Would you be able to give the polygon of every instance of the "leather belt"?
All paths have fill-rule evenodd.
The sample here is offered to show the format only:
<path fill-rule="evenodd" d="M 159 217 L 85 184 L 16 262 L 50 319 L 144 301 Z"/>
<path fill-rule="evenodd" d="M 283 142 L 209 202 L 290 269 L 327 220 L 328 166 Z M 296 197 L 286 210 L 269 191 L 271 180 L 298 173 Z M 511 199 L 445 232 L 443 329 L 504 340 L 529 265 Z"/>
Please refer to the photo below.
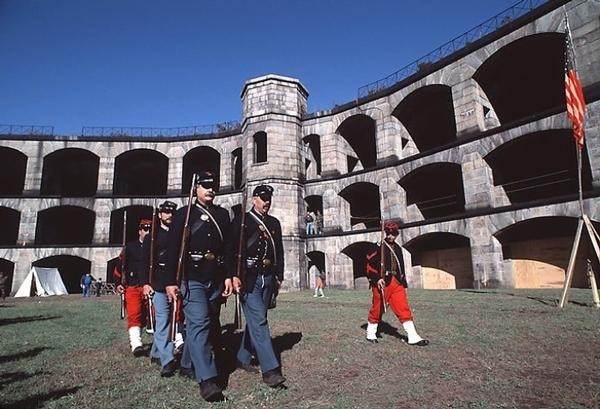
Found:
<path fill-rule="evenodd" d="M 209 251 L 207 252 L 202 252 L 190 251 L 188 253 L 193 262 L 197 262 L 203 259 L 207 260 L 208 261 L 212 261 L 216 259 L 217 257 L 215 254 Z"/>
<path fill-rule="evenodd" d="M 270 259 L 266 258 L 261 261 L 256 258 L 248 258 L 246 261 L 246 267 L 249 268 L 256 268 L 259 266 L 259 262 L 262 262 L 262 266 L 266 268 L 266 267 L 270 267 L 272 265 L 272 261 Z"/>

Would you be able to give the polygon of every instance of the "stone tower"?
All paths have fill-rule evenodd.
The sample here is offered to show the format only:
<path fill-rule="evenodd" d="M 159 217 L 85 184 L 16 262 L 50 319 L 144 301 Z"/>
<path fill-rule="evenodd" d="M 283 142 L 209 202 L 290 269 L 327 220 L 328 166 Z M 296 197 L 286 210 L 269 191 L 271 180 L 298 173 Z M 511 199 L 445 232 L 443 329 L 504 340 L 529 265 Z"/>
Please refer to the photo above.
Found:
<path fill-rule="evenodd" d="M 274 200 L 271 213 L 281 221 L 284 240 L 286 271 L 286 281 L 283 286 L 290 288 L 301 288 L 304 284 L 305 276 L 297 272 L 306 270 L 304 244 L 300 237 L 300 230 L 304 209 L 303 199 L 304 193 L 303 182 L 305 178 L 302 154 L 302 128 L 301 117 L 306 112 L 308 92 L 298 79 L 271 74 L 249 80 L 245 83 L 241 95 L 243 109 L 242 140 L 243 161 L 246 165 L 244 178 L 250 195 L 256 185 L 266 183 L 274 187 Z"/>

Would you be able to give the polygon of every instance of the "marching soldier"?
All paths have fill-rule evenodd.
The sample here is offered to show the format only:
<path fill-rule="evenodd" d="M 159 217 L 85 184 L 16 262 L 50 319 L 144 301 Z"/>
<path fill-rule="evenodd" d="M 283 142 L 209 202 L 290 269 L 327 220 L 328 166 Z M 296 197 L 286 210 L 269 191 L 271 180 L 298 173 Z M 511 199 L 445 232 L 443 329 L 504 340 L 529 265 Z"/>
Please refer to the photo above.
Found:
<path fill-rule="evenodd" d="M 388 222 L 384 225 L 385 239 L 376 250 L 367 255 L 366 272 L 372 288 L 372 305 L 368 315 L 367 332 L 367 340 L 377 344 L 377 328 L 383 313 L 384 303 L 389 305 L 403 326 L 408 336 L 408 344 L 420 346 L 428 345 L 429 341 L 420 337 L 415 328 L 412 313 L 408 301 L 406 290 L 407 285 L 401 247 L 395 241 L 399 231 L 399 226 L 393 222 Z M 381 265 L 381 246 L 383 246 L 384 263 L 382 276 Z"/>
<path fill-rule="evenodd" d="M 138 357 L 145 354 L 141 338 L 141 329 L 144 325 L 144 320 L 145 302 L 143 288 L 146 278 L 145 269 L 146 261 L 143 250 L 143 243 L 144 239 L 150 230 L 152 221 L 147 219 L 141 219 L 138 228 L 138 239 L 126 243 L 125 248 L 125 254 L 121 253 L 120 258 L 125 257 L 124 271 L 120 271 L 121 263 L 118 263 L 114 271 L 114 275 L 117 286 L 117 292 L 120 294 L 125 294 L 125 301 L 127 316 L 127 323 L 130 345 L 134 356 Z M 121 283 L 121 275 L 124 274 L 125 287 Z"/>
<path fill-rule="evenodd" d="M 181 208 L 174 214 L 168 240 L 166 275 L 166 294 L 171 302 L 180 291 L 186 322 L 186 339 L 182 361 L 184 368 L 184 358 L 189 357 L 194 370 L 195 378 L 199 383 L 201 396 L 207 401 L 220 401 L 224 399 L 221 389 L 217 383 L 217 370 L 210 340 L 211 324 L 218 316 L 215 306 L 219 304 L 220 297 L 227 297 L 232 294 L 233 289 L 231 277 L 224 265 L 224 247 L 229 238 L 230 220 L 228 211 L 214 203 L 215 194 L 217 187 L 214 175 L 210 172 L 204 171 L 197 174 L 194 182 L 196 199 L 190 211 L 189 222 L 189 235 L 186 243 L 181 243 L 185 226 L 186 208 Z M 176 272 L 179 253 L 181 245 L 185 245 L 185 275 L 180 287 L 177 287 Z"/>
<path fill-rule="evenodd" d="M 258 185 L 253 192 L 253 207 L 246 215 L 245 232 L 242 249 L 237 248 L 239 243 L 235 243 L 231 254 L 237 254 L 241 251 L 243 262 L 243 277 L 235 277 L 233 284 L 236 291 L 241 292 L 241 301 L 246 321 L 246 325 L 240 347 L 237 355 L 238 367 L 248 372 L 258 373 L 257 369 L 251 365 L 252 354 L 256 353 L 264 382 L 271 387 L 276 387 L 283 384 L 286 380 L 281 371 L 281 366 L 276 357 L 272 343 L 267 317 L 267 312 L 273 293 L 278 291 L 283 280 L 284 266 L 284 257 L 281 226 L 279 220 L 272 216 L 268 215 L 272 201 L 273 188 L 268 185 Z M 238 215 L 232 224 L 232 237 L 239 237 L 240 233 L 242 215 Z"/>
<path fill-rule="evenodd" d="M 169 377 L 173 375 L 177 368 L 174 346 L 169 339 L 170 307 L 165 290 L 165 271 L 167 260 L 167 249 L 169 229 L 172 221 L 173 212 L 177 209 L 177 205 L 170 201 L 166 201 L 159 205 L 158 212 L 158 229 L 156 233 L 153 263 L 155 267 L 151 284 L 148 278 L 149 264 L 144 268 L 145 276 L 145 283 L 143 290 L 145 298 L 152 297 L 155 314 L 155 328 L 153 342 L 150 354 L 152 360 L 161 364 L 160 376 Z M 152 237 L 148 234 L 144 240 L 144 248 L 145 260 L 150 261 Z M 176 343 L 183 344 L 182 335 L 178 333 Z"/>

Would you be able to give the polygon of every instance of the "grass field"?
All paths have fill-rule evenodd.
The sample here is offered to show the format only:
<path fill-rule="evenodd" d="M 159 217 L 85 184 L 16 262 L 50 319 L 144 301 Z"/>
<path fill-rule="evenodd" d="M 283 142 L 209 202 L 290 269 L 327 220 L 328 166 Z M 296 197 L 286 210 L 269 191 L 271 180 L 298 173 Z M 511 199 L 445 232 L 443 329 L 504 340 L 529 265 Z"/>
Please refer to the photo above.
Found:
<path fill-rule="evenodd" d="M 403 342 L 401 326 L 391 312 L 385 314 L 380 343 L 371 345 L 364 340 L 364 328 L 371 295 L 366 291 L 326 291 L 328 299 L 314 299 L 308 291 L 280 295 L 278 307 L 269 313 L 275 347 L 281 354 L 284 373 L 288 379 L 287 389 L 270 389 L 261 382 L 260 376 L 237 371 L 228 374 L 227 402 L 206 405 L 200 398 L 197 383 L 178 377 L 160 379 L 157 367 L 146 358 L 133 358 L 129 350 L 123 321 L 118 319 L 119 300 L 116 296 L 86 299 L 76 295 L 22 300 L 8 299 L 0 307 L 0 407 L 9 409 L 58 408 L 263 408 L 600 408 L 600 309 L 591 308 L 591 290 L 570 290 L 570 304 L 562 311 L 554 307 L 561 291 L 548 290 L 448 291 L 409 290 L 418 331 L 432 342 L 428 347 L 412 347 Z M 222 313 L 227 354 L 231 355 L 241 335 L 230 333 L 233 307 L 229 306 Z"/>

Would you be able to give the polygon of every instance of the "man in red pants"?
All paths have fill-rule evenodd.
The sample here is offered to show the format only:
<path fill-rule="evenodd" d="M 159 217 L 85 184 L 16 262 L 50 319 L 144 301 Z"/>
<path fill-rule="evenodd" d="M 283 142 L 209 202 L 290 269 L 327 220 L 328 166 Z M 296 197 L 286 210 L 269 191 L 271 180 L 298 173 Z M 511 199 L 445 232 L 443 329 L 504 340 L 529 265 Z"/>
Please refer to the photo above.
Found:
<path fill-rule="evenodd" d="M 384 225 L 385 239 L 373 252 L 367 254 L 366 271 L 372 290 L 372 305 L 368 315 L 367 332 L 367 341 L 377 343 L 376 331 L 384 310 L 384 303 L 390 307 L 401 323 L 408 336 L 408 345 L 427 346 L 428 340 L 421 338 L 416 331 L 406 292 L 407 285 L 401 248 L 395 241 L 400 227 L 395 222 L 388 222 Z M 382 253 L 384 261 L 382 272 L 381 261 Z"/>
<path fill-rule="evenodd" d="M 141 328 L 145 326 L 145 312 L 148 308 L 144 305 L 147 301 L 144 296 L 143 289 L 147 275 L 144 271 L 144 267 L 147 263 L 144 259 L 143 242 L 146 235 L 150 232 L 152 221 L 147 219 L 141 219 L 138 228 L 138 239 L 126 243 L 125 250 L 125 254 L 120 254 L 120 260 L 125 255 L 124 271 L 121 271 L 121 262 L 115 267 L 114 276 L 118 281 L 117 290 L 118 294 L 125 293 L 125 303 L 127 315 L 127 325 L 131 349 L 134 356 L 138 357 L 145 354 L 141 338 Z M 124 278 L 125 285 L 121 285 L 121 274 L 124 274 Z"/>

